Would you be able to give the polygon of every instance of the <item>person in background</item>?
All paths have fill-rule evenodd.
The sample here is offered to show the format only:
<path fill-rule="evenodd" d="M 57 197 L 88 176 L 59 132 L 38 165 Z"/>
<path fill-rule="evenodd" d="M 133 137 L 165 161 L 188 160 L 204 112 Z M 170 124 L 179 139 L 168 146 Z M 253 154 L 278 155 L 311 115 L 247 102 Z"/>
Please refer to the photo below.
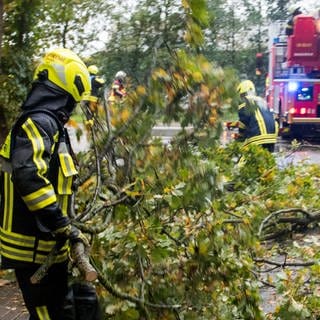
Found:
<path fill-rule="evenodd" d="M 102 77 L 98 76 L 99 68 L 95 65 L 91 65 L 87 68 L 90 74 L 91 86 L 91 90 L 90 95 L 87 99 L 87 107 L 89 107 L 90 111 L 94 113 L 98 112 L 97 111 L 98 103 L 98 99 L 100 95 L 100 90 L 103 86 L 105 84 L 105 80 Z"/>
<path fill-rule="evenodd" d="M 285 30 L 285 34 L 288 36 L 292 35 L 293 34 L 294 20 L 294 19 L 297 15 L 302 14 L 300 7 L 296 8 L 296 7 L 290 10 L 291 16 L 288 22 L 287 23 Z"/>
<path fill-rule="evenodd" d="M 126 73 L 123 71 L 118 71 L 115 76 L 114 82 L 113 83 L 111 87 L 111 91 L 109 95 L 108 100 L 109 103 L 113 103 L 119 101 L 126 96 L 126 90 L 124 85 L 125 83 Z"/>
<path fill-rule="evenodd" d="M 12 128 L 0 151 L 1 168 L 0 175 L 0 239 L 1 267 L 5 269 L 14 269 L 17 281 L 21 290 L 31 320 L 62 320 L 64 300 L 68 289 L 68 258 L 69 246 L 79 241 L 88 245 L 87 239 L 78 229 L 71 225 L 68 215 L 72 191 L 73 180 L 77 173 L 67 132 L 64 127 L 76 105 L 91 89 L 89 73 L 83 61 L 71 50 L 59 48 L 46 53 L 35 71 L 32 86 L 22 106 L 22 111 Z M 30 278 L 44 261 L 55 246 L 58 250 L 55 261 L 39 284 L 31 283 Z"/>
<path fill-rule="evenodd" d="M 238 121 L 239 135 L 238 140 L 243 142 L 245 146 L 252 144 L 260 145 L 273 153 L 278 134 L 278 125 L 274 118 L 273 113 L 268 108 L 265 100 L 260 97 L 256 96 L 255 86 L 251 80 L 244 80 L 238 85 L 237 90 L 240 96 L 240 102 L 238 110 L 239 123 Z"/>

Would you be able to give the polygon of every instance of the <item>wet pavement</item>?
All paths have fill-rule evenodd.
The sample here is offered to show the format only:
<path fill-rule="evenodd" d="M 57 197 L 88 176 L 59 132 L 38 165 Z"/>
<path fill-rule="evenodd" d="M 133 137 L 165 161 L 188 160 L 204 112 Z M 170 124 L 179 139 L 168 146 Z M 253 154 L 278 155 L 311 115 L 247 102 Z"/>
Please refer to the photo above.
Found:
<path fill-rule="evenodd" d="M 15 281 L 11 281 L 0 279 L 0 320 L 28 320 L 29 316 L 24 304 L 20 291 Z"/>

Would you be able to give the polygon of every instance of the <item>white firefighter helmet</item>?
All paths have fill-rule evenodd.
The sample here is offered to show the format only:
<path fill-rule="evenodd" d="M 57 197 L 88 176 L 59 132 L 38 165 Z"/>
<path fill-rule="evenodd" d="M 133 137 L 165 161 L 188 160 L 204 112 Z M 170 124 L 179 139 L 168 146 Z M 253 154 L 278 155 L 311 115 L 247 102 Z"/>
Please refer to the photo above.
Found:
<path fill-rule="evenodd" d="M 115 79 L 119 80 L 124 81 L 125 77 L 126 79 L 127 74 L 123 71 L 121 70 L 122 71 L 118 71 L 115 76 Z"/>

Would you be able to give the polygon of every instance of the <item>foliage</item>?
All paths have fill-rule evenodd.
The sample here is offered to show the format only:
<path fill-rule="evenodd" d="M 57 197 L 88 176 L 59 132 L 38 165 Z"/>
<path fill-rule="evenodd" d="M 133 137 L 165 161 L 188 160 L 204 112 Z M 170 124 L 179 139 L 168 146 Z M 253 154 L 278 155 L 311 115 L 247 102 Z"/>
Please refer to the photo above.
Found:
<path fill-rule="evenodd" d="M 3 13 L 1 17 L 1 24 L 3 28 L 1 35 L 0 51 L 1 55 L 0 68 L 0 116 L 1 122 L 0 129 L 0 144 L 8 131 L 9 125 L 14 119 L 19 110 L 21 104 L 26 95 L 32 80 L 32 75 L 37 57 L 43 53 L 48 47 L 59 46 L 67 47 L 72 49 L 77 47 L 76 52 L 81 52 L 88 48 L 89 41 L 92 37 L 92 32 L 96 33 L 97 27 L 90 33 L 87 29 L 91 22 L 91 18 L 95 15 L 97 2 L 87 1 L 44 1 L 40 0 L 34 1 L 22 0 L 20 1 L 4 1 Z M 107 10 L 108 6 L 103 0 L 99 2 L 101 10 Z"/>
<path fill-rule="evenodd" d="M 191 51 L 177 50 L 172 53 L 170 67 L 165 69 L 159 67 L 154 69 L 148 85 L 133 88 L 125 101 L 107 107 L 106 120 L 96 119 L 96 136 L 100 142 L 96 146 L 97 158 L 101 160 L 101 169 L 94 178 L 91 171 L 94 160 L 90 160 L 88 152 L 84 157 L 81 168 L 88 177 L 81 185 L 78 206 L 79 212 L 86 212 L 75 218 L 83 229 L 99 235 L 95 238 L 93 256 L 110 294 L 104 294 L 106 313 L 119 319 L 171 319 L 175 317 L 187 319 L 210 319 L 214 318 L 235 319 L 262 319 L 257 284 L 251 270 L 254 265 L 249 253 L 257 244 L 250 222 L 245 216 L 243 223 L 228 221 L 229 216 L 222 198 L 230 193 L 224 191 L 224 179 L 233 178 L 224 168 L 227 152 L 233 154 L 233 159 L 227 164 L 228 169 L 246 171 L 236 166 L 241 154 L 237 145 L 232 149 L 222 149 L 218 141 L 221 133 L 219 117 L 236 103 L 235 84 L 237 80 L 234 74 L 211 63 L 201 54 L 191 54 L 193 47 Z M 179 121 L 183 129 L 170 145 L 164 145 L 156 140 L 151 141 L 151 128 L 162 113 L 167 121 Z M 191 34 L 186 39 L 194 44 L 202 38 L 195 27 L 197 17 L 193 11 L 187 20 Z M 87 192 L 99 187 L 98 197 L 91 202 Z M 192 3 L 184 2 L 186 11 L 192 10 Z M 256 157 L 255 161 L 265 164 L 265 157 Z M 241 181 L 236 181 L 238 189 L 242 187 Z M 191 132 L 186 129 L 192 124 Z M 197 13 L 203 13 L 197 6 Z M 248 172 L 248 181 L 252 179 Z M 106 129 L 100 130 L 101 124 Z"/>
<path fill-rule="evenodd" d="M 88 64 L 97 64 L 109 85 L 116 71 L 125 69 L 134 83 L 145 83 L 150 76 L 150 70 L 156 66 L 166 69 L 170 62 L 172 50 L 183 47 L 187 40 L 191 46 L 195 43 L 201 51 L 212 61 L 223 67 L 231 67 L 237 70 L 239 75 L 254 78 L 254 65 L 255 45 L 242 40 L 256 37 L 258 33 L 254 27 L 257 23 L 254 12 L 255 5 L 249 1 L 240 1 L 232 6 L 219 0 L 207 1 L 183 2 L 185 7 L 189 6 L 191 11 L 183 11 L 179 2 L 171 0 L 138 0 L 135 6 L 128 3 L 115 3 L 108 0 L 90 1 L 24 1 L 3 1 L 4 9 L 1 19 L 0 29 L 1 65 L 0 77 L 1 81 L 0 112 L 1 126 L 0 141 L 3 139 L 29 87 L 35 61 L 48 47 L 63 46 L 73 49 L 83 57 Z M 185 29 L 186 21 L 192 17 L 193 11 L 196 16 L 196 23 L 188 22 L 188 29 Z M 202 39 L 198 38 L 202 27 L 205 31 Z M 257 84 L 262 93 L 263 81 Z M 257 41 L 264 43 L 264 34 Z M 247 8 L 244 13 L 239 11 L 240 7 Z M 101 48 L 101 42 L 105 42 L 105 48 Z M 246 36 L 251 28 L 250 37 Z M 206 10 L 201 9 L 206 5 Z M 131 13 L 127 12 L 133 8 Z"/>
<path fill-rule="evenodd" d="M 0 115 L 1 121 L 0 142 L 2 142 L 8 130 L 8 125 L 18 110 L 19 105 L 26 93 L 30 82 L 30 69 L 32 69 L 32 57 L 36 48 L 36 34 L 34 26 L 36 21 L 35 12 L 37 11 L 40 1 L 36 1 L 32 4 L 28 1 L 4 1 L 2 21 L 3 25 L 3 32 L 1 40 L 0 82 Z"/>
<path fill-rule="evenodd" d="M 119 70 L 125 70 L 135 82 L 144 83 L 150 75 L 150 71 L 159 60 L 165 65 L 170 62 L 170 50 L 183 46 L 184 21 L 185 17 L 180 4 L 173 0 L 161 0 L 157 1 L 141 0 L 137 2 L 137 9 L 129 17 L 122 12 L 115 12 L 113 19 L 116 22 L 113 26 L 113 31 L 106 47 L 103 51 L 94 55 L 94 59 L 100 63 L 103 67 L 103 72 L 108 80 L 112 81 L 115 73 Z"/>
<path fill-rule="evenodd" d="M 128 18 L 114 11 L 111 40 L 105 50 L 93 55 L 87 62 L 100 64 L 104 74 L 111 78 L 117 69 L 125 69 L 132 79 L 126 100 L 112 105 L 102 104 L 92 116 L 95 122 L 84 122 L 89 129 L 88 135 L 94 143 L 89 151 L 79 155 L 80 175 L 74 223 L 93 237 L 92 255 L 100 275 L 99 293 L 104 302 L 106 318 L 122 319 L 264 319 L 259 288 L 265 264 L 261 259 L 278 259 L 284 254 L 286 261 L 263 282 L 274 286 L 279 299 L 273 311 L 268 315 L 269 319 L 319 318 L 318 287 L 317 283 L 319 240 L 311 237 L 307 245 L 295 240 L 293 248 L 286 242 L 262 242 L 259 232 L 266 219 L 270 221 L 263 235 L 270 231 L 293 236 L 303 230 L 285 219 L 315 216 L 319 208 L 319 167 L 305 165 L 280 167 L 277 159 L 259 146 L 251 146 L 244 150 L 237 141 L 222 147 L 219 140 L 222 132 L 221 119 L 225 113 L 234 111 L 237 104 L 235 89 L 238 79 L 237 75 L 251 74 L 253 47 L 239 47 L 244 41 L 241 17 L 235 14 L 235 10 L 218 1 L 210 1 L 207 8 L 205 1 L 184 0 L 181 7 L 174 1 L 162 1 L 140 0 L 137 11 Z M 21 25 L 15 30 L 19 15 L 8 15 L 11 10 L 22 9 L 23 2 L 7 3 L 5 18 L 13 22 L 7 23 L 7 38 L 3 45 L 6 62 L 1 65 L 1 76 L 4 80 L 1 100 L 9 107 L 16 105 L 27 87 L 36 46 L 46 42 L 36 23 L 24 33 Z M 57 25 L 49 40 L 73 47 L 74 30 L 83 31 L 82 26 L 92 14 L 92 6 L 86 0 L 61 4 L 65 14 L 60 14 L 58 2 L 46 2 L 47 7 L 35 7 L 24 14 L 31 19 L 48 12 L 45 32 L 50 30 L 49 25 Z M 167 123 L 175 122 L 181 126 L 181 131 L 168 145 L 152 136 L 152 127 L 160 120 Z M 21 40 L 33 36 L 35 47 L 23 41 L 24 50 L 16 44 L 17 51 L 11 51 L 9 44 L 19 32 Z M 294 270 L 286 263 L 288 257 L 293 261 L 310 263 Z M 273 213 L 291 207 L 299 208 L 298 215 L 294 209 L 278 216 Z M 250 4 L 248 9 L 250 22 L 256 11 Z M 303 227 L 316 226 L 318 222 L 314 220 Z M 10 102 L 11 93 L 20 94 Z M 232 66 L 237 71 L 222 67 Z M 222 35 L 224 47 L 220 48 Z"/>

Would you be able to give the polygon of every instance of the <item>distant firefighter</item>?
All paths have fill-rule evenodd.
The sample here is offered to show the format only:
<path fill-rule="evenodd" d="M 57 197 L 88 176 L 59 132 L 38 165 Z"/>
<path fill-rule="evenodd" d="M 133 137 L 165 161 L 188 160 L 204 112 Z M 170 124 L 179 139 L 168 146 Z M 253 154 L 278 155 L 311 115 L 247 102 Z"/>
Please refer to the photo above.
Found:
<path fill-rule="evenodd" d="M 120 100 L 126 96 L 126 90 L 124 85 L 125 83 L 125 79 L 127 75 L 124 71 L 118 71 L 115 76 L 114 82 L 113 83 L 111 87 L 111 91 L 109 95 L 108 101 L 112 103 Z"/>
<path fill-rule="evenodd" d="M 287 23 L 285 31 L 286 35 L 289 36 L 293 34 L 293 31 L 294 19 L 297 15 L 302 14 L 302 10 L 301 12 L 300 7 L 296 8 L 295 8 L 291 10 L 290 9 L 291 16 L 288 22 Z"/>
<path fill-rule="evenodd" d="M 273 153 L 278 134 L 278 125 L 273 115 L 268 108 L 265 100 L 260 97 L 256 96 L 255 87 L 251 80 L 245 80 L 240 83 L 237 89 L 240 95 L 241 102 L 238 108 L 239 124 L 239 140 L 244 142 L 244 146 L 251 144 L 255 144 L 260 145 Z"/>

